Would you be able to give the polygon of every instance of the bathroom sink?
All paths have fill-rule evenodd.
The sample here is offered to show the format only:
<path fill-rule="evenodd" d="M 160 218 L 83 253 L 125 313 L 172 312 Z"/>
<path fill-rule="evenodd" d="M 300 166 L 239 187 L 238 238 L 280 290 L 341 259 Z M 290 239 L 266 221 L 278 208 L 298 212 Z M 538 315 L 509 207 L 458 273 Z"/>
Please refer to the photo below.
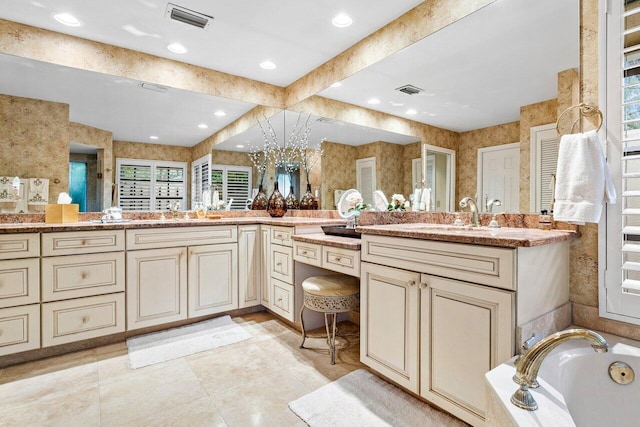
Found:
<path fill-rule="evenodd" d="M 346 237 L 355 238 L 361 238 L 361 233 L 356 232 L 354 228 L 347 228 L 346 225 L 322 225 L 321 227 L 324 233 L 324 234 L 331 235 Z"/>

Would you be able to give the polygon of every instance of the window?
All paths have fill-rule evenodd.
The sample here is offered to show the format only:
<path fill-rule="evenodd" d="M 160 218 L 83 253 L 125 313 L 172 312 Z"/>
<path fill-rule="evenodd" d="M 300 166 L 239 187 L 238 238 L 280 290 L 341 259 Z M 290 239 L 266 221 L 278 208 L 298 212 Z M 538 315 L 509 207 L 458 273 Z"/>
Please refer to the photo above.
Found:
<path fill-rule="evenodd" d="M 599 257 L 601 269 L 600 303 L 600 316 L 640 325 L 640 0 L 615 0 L 610 3 L 606 19 L 606 125 L 608 145 L 607 155 L 617 193 L 622 195 L 619 204 L 606 206 L 606 227 L 600 227 L 601 241 Z"/>
<path fill-rule="evenodd" d="M 118 158 L 116 162 L 117 171 L 116 184 L 118 191 L 118 205 L 125 211 L 150 211 L 167 210 L 167 205 L 171 202 L 180 202 L 182 208 L 186 208 L 186 178 L 187 164 L 182 162 L 176 162 Z"/>
<path fill-rule="evenodd" d="M 219 192 L 220 199 L 227 202 L 231 199 L 234 199 L 230 210 L 246 210 L 247 202 L 251 197 L 252 179 L 252 168 L 244 166 L 220 165 L 211 165 L 211 179 L 212 189 Z"/>
<path fill-rule="evenodd" d="M 210 189 L 211 181 L 210 171 L 211 157 L 211 153 L 198 159 L 191 163 L 191 193 L 192 209 L 196 209 L 196 204 L 203 202 L 203 192 Z"/>

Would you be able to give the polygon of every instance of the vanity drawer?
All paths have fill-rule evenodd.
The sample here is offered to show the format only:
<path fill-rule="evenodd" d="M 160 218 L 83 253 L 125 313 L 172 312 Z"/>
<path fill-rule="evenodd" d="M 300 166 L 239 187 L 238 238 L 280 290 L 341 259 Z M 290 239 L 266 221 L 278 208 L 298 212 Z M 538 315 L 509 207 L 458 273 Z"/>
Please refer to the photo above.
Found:
<path fill-rule="evenodd" d="M 271 277 L 278 279 L 289 284 L 293 284 L 293 269 L 294 265 L 293 260 L 293 249 L 294 248 L 271 244 Z"/>
<path fill-rule="evenodd" d="M 271 243 L 273 243 L 291 247 L 293 244 L 292 238 L 291 238 L 294 234 L 294 227 L 275 226 L 271 226 Z"/>
<path fill-rule="evenodd" d="M 408 270 L 511 290 L 515 290 L 516 253 L 513 249 L 431 241 L 414 239 L 369 235 L 364 234 L 362 238 L 361 256 L 363 261 L 400 268 Z"/>
<path fill-rule="evenodd" d="M 331 270 L 357 277 L 360 277 L 360 252 L 358 251 L 327 246 L 322 246 L 322 267 Z"/>
<path fill-rule="evenodd" d="M 122 251 L 124 250 L 124 230 L 106 230 L 102 231 L 59 232 L 42 234 L 42 256 L 74 255 L 78 254 L 87 253 Z"/>
<path fill-rule="evenodd" d="M 127 230 L 126 237 L 126 244 L 127 250 L 149 249 L 213 244 L 224 243 L 232 243 L 237 242 L 237 226 L 215 226 L 193 227 L 160 228 L 152 229 L 137 229 Z"/>
<path fill-rule="evenodd" d="M 47 347 L 121 332 L 125 331 L 125 316 L 124 293 L 118 293 L 42 304 L 42 346 Z"/>
<path fill-rule="evenodd" d="M 18 233 L 12 234 L 0 235 L 0 260 L 22 258 L 38 257 L 40 254 L 39 235 L 36 233 Z"/>
<path fill-rule="evenodd" d="M 291 285 L 280 281 L 276 279 L 272 279 L 272 287 L 273 291 L 271 309 L 277 314 L 290 321 L 294 321 L 294 287 Z"/>
<path fill-rule="evenodd" d="M 125 291 L 125 259 L 124 252 L 113 252 L 109 253 L 42 258 L 42 297 L 44 302 L 97 295 Z"/>
<path fill-rule="evenodd" d="M 25 259 L 6 261 L 0 261 L 0 308 L 35 303 L 39 302 L 40 276 L 39 259 Z"/>
<path fill-rule="evenodd" d="M 30 350 L 36 349 L 40 347 L 40 336 L 39 332 L 40 320 L 40 304 L 0 309 L 0 356 Z"/>
<path fill-rule="evenodd" d="M 317 244 L 296 241 L 293 244 L 294 261 L 295 260 L 306 264 L 313 265 L 320 267 L 322 263 L 322 246 Z"/>

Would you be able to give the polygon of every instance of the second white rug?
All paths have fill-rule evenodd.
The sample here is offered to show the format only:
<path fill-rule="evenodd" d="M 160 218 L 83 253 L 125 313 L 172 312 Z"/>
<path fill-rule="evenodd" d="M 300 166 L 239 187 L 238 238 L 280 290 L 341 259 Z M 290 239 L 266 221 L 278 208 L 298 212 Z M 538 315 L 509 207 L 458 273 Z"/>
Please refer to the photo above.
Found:
<path fill-rule="evenodd" d="M 289 408 L 311 427 L 329 427 L 334 426 L 367 427 L 388 426 L 401 427 L 424 426 L 450 427 L 467 426 L 463 422 L 419 400 L 363 369 L 359 369 L 296 400 L 289 403 Z"/>
<path fill-rule="evenodd" d="M 174 359 L 192 354 L 235 343 L 250 338 L 251 334 L 232 320 L 230 316 L 223 316 L 217 318 L 165 331 L 142 335 L 127 339 L 130 366 L 134 369 Z"/>

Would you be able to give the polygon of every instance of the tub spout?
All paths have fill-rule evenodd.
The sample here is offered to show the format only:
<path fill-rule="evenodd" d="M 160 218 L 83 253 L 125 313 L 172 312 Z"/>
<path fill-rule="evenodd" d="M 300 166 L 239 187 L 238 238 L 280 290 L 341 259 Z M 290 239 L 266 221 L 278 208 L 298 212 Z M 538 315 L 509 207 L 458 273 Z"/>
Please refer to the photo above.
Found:
<path fill-rule="evenodd" d="M 511 402 L 515 405 L 523 409 L 532 411 L 537 409 L 538 407 L 529 390 L 538 386 L 537 377 L 540 366 L 548 354 L 555 348 L 563 342 L 575 339 L 585 339 L 590 342 L 593 349 L 600 354 L 608 351 L 608 345 L 605 339 L 597 333 L 586 329 L 570 329 L 553 334 L 541 340 L 535 344 L 524 354 L 520 358 L 516 360 L 516 373 L 512 379 L 521 386 L 511 398 Z"/>

